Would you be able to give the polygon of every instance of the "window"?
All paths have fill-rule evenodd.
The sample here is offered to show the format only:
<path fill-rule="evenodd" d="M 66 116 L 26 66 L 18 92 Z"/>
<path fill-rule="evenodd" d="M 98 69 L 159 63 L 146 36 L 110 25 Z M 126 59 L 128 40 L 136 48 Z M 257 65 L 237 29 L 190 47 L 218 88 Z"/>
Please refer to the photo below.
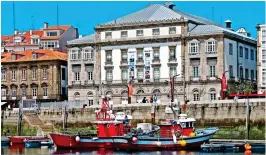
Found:
<path fill-rule="evenodd" d="M 38 44 L 39 43 L 39 39 L 32 39 L 32 44 Z"/>
<path fill-rule="evenodd" d="M 229 43 L 229 55 L 233 55 L 233 44 L 231 43 Z"/>
<path fill-rule="evenodd" d="M 245 48 L 245 59 L 248 59 L 249 57 L 249 52 L 248 48 Z"/>
<path fill-rule="evenodd" d="M 240 67 L 240 78 L 243 79 L 243 67 Z"/>
<path fill-rule="evenodd" d="M 160 68 L 154 68 L 154 79 L 160 79 Z"/>
<path fill-rule="evenodd" d="M 11 90 L 11 93 L 12 97 L 16 97 L 17 95 L 17 89 L 13 87 Z"/>
<path fill-rule="evenodd" d="M 105 32 L 105 39 L 111 39 L 112 37 L 112 32 Z"/>
<path fill-rule="evenodd" d="M 32 70 L 32 80 L 36 80 L 36 68 L 35 68 L 33 69 Z"/>
<path fill-rule="evenodd" d="M 193 69 L 193 77 L 195 78 L 199 77 L 198 66 L 194 66 Z"/>
<path fill-rule="evenodd" d="M 94 105 L 93 104 L 93 99 L 88 98 L 89 107 L 90 106 Z"/>
<path fill-rule="evenodd" d="M 46 86 L 44 89 L 43 87 L 43 96 L 46 96 L 44 97 L 48 96 L 48 90 Z"/>
<path fill-rule="evenodd" d="M 255 80 L 254 77 L 254 70 L 251 70 L 251 80 Z"/>
<path fill-rule="evenodd" d="M 64 68 L 62 68 L 62 74 L 61 72 L 62 76 L 61 74 L 62 80 L 66 80 L 66 69 Z"/>
<path fill-rule="evenodd" d="M 1 72 L 1 79 L 2 81 L 6 80 L 6 70 L 2 69 Z"/>
<path fill-rule="evenodd" d="M 80 72 L 75 72 L 75 81 L 80 81 Z"/>
<path fill-rule="evenodd" d="M 198 43 L 194 42 L 190 43 L 189 44 L 189 53 L 192 55 L 197 55 L 199 53 L 198 48 Z"/>
<path fill-rule="evenodd" d="M 88 80 L 93 80 L 93 72 L 88 72 Z"/>
<path fill-rule="evenodd" d="M 93 105 L 93 93 L 91 92 L 89 92 L 87 93 L 88 97 L 88 104 L 89 106 Z"/>
<path fill-rule="evenodd" d="M 80 59 L 80 50 L 71 50 L 71 57 L 70 55 L 71 60 L 76 60 Z"/>
<path fill-rule="evenodd" d="M 37 96 L 37 88 L 32 88 L 32 96 L 35 97 Z"/>
<path fill-rule="evenodd" d="M 239 54 L 240 52 L 239 56 L 242 57 L 243 57 L 243 48 L 244 47 L 240 46 L 240 49 Z"/>
<path fill-rule="evenodd" d="M 216 93 L 215 89 L 210 89 L 209 93 L 210 97 L 210 100 L 216 100 Z"/>
<path fill-rule="evenodd" d="M 266 50 L 262 50 L 262 58 L 260 59 L 265 60 L 266 60 Z"/>
<path fill-rule="evenodd" d="M 21 90 L 22 97 L 26 97 L 26 88 L 24 86 Z"/>
<path fill-rule="evenodd" d="M 127 37 L 128 36 L 128 32 L 126 31 L 121 31 L 121 37 Z"/>
<path fill-rule="evenodd" d="M 193 91 L 193 100 L 196 101 L 200 101 L 199 95 L 199 91 L 197 89 Z"/>
<path fill-rule="evenodd" d="M 211 41 L 207 41 L 206 44 L 206 53 L 212 53 L 216 51 L 215 42 L 215 40 Z"/>
<path fill-rule="evenodd" d="M 170 59 L 175 59 L 176 57 L 176 50 L 174 48 L 170 48 Z"/>
<path fill-rule="evenodd" d="M 153 55 L 154 59 L 159 59 L 160 55 L 159 54 L 159 49 L 158 51 L 157 49 L 153 51 Z"/>
<path fill-rule="evenodd" d="M 12 70 L 11 73 L 11 78 L 12 80 L 16 80 L 16 70 Z"/>
<path fill-rule="evenodd" d="M 137 78 L 139 79 L 143 79 L 144 75 L 143 68 L 138 68 L 137 71 Z"/>
<path fill-rule="evenodd" d="M 143 30 L 137 30 L 136 33 L 137 36 L 143 36 Z"/>
<path fill-rule="evenodd" d="M 126 69 L 122 69 L 122 80 L 127 80 L 128 78 L 128 70 Z"/>
<path fill-rule="evenodd" d="M 169 34 L 176 34 L 176 27 L 170 27 L 169 30 Z"/>
<path fill-rule="evenodd" d="M 245 71 L 245 79 L 249 79 L 249 69 L 246 68 Z"/>
<path fill-rule="evenodd" d="M 262 30 L 262 36 L 266 36 L 266 30 Z"/>
<path fill-rule="evenodd" d="M 1 91 L 1 95 L 2 97 L 6 97 L 7 93 L 6 89 L 2 88 Z"/>
<path fill-rule="evenodd" d="M 251 50 L 250 56 L 252 61 L 253 59 L 254 61 L 254 50 Z"/>
<path fill-rule="evenodd" d="M 113 79 L 113 77 L 112 70 L 108 70 L 107 69 L 106 74 L 107 81 L 112 81 Z"/>
<path fill-rule="evenodd" d="M 87 49 L 83 51 L 83 58 L 84 60 L 88 60 L 93 58 L 93 54 L 92 50 L 89 50 Z"/>
<path fill-rule="evenodd" d="M 47 36 L 57 36 L 57 32 L 47 32 Z"/>
<path fill-rule="evenodd" d="M 229 65 L 229 75 L 230 77 L 234 77 L 233 72 L 233 66 L 231 65 Z"/>
<path fill-rule="evenodd" d="M 215 66 L 209 66 L 210 68 L 210 77 L 215 77 Z"/>
<path fill-rule="evenodd" d="M 112 52 L 111 51 L 107 51 L 106 54 L 106 61 L 108 62 L 112 62 Z"/>
<path fill-rule="evenodd" d="M 14 54 L 12 54 L 11 58 L 12 60 L 16 60 L 16 55 Z"/>
<path fill-rule="evenodd" d="M 26 70 L 25 69 L 21 70 L 22 72 L 22 80 L 26 80 L 27 74 Z"/>
<path fill-rule="evenodd" d="M 42 71 L 42 77 L 43 79 L 47 79 L 47 68 L 44 68 Z"/>
<path fill-rule="evenodd" d="M 176 67 L 170 67 L 170 77 L 172 77 L 176 75 L 177 75 Z"/>
<path fill-rule="evenodd" d="M 152 29 L 153 35 L 159 35 L 160 33 L 160 29 L 158 28 L 156 29 Z"/>
<path fill-rule="evenodd" d="M 36 53 L 32 53 L 32 59 L 36 59 L 37 57 Z"/>
<path fill-rule="evenodd" d="M 138 50 L 137 52 L 137 56 L 138 60 L 143 60 L 143 51 L 142 50 Z"/>
<path fill-rule="evenodd" d="M 122 60 L 127 60 L 127 56 L 128 58 L 127 53 L 126 51 L 122 51 Z"/>

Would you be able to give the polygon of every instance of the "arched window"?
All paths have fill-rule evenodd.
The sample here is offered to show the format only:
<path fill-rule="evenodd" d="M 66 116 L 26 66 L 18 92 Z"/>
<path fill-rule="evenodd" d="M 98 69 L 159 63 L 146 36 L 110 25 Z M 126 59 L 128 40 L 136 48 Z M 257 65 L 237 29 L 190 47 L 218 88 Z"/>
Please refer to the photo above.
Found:
<path fill-rule="evenodd" d="M 214 88 L 211 88 L 209 91 L 210 100 L 216 100 L 216 92 Z"/>
<path fill-rule="evenodd" d="M 195 39 L 191 41 L 190 41 L 188 46 L 189 48 L 189 54 L 192 55 L 198 55 L 199 53 L 199 41 Z"/>
<path fill-rule="evenodd" d="M 80 93 L 79 92 L 75 92 L 74 94 L 75 100 L 79 100 L 80 98 Z"/>
<path fill-rule="evenodd" d="M 141 103 L 144 96 L 144 90 L 138 90 L 137 93 L 136 97 L 137 101 L 137 103 Z"/>
<path fill-rule="evenodd" d="M 92 92 L 88 92 L 87 94 L 88 98 L 88 104 L 89 106 L 93 105 L 93 93 Z"/>
<path fill-rule="evenodd" d="M 160 90 L 158 89 L 154 89 L 153 92 L 153 94 L 157 94 L 155 95 L 160 96 Z"/>
<path fill-rule="evenodd" d="M 128 91 L 127 90 L 123 90 L 121 93 L 121 103 L 123 104 L 127 104 L 128 100 Z"/>
<path fill-rule="evenodd" d="M 193 100 L 196 101 L 200 101 L 199 90 L 198 89 L 194 89 L 193 92 Z"/>
<path fill-rule="evenodd" d="M 216 40 L 212 38 L 211 38 L 206 41 L 206 45 L 205 50 L 206 48 L 205 52 L 206 50 L 206 54 L 215 54 L 216 52 Z"/>
<path fill-rule="evenodd" d="M 107 91 L 106 94 L 106 96 L 112 98 L 113 94 L 113 92 L 111 91 Z"/>

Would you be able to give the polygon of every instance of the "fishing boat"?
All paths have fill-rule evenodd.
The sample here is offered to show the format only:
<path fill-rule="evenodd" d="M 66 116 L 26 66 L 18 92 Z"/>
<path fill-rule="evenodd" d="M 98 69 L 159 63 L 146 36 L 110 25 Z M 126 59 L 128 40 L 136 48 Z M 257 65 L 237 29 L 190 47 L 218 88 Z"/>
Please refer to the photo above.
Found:
<path fill-rule="evenodd" d="M 42 146 L 48 146 L 48 147 L 53 145 L 53 142 L 50 140 L 30 140 L 26 139 L 25 141 L 24 139 L 25 147 L 28 148 L 40 148 Z"/>
<path fill-rule="evenodd" d="M 46 136 L 10 136 L 9 138 L 8 136 L 10 143 L 10 145 L 19 144 L 24 144 L 24 140 L 48 140 L 50 139 Z"/>
<path fill-rule="evenodd" d="M 1 147 L 5 146 L 9 146 L 10 144 L 9 139 L 6 137 L 1 137 Z"/>
<path fill-rule="evenodd" d="M 110 108 L 107 99 L 103 99 L 101 109 L 96 111 L 96 117 L 97 121 L 95 123 L 97 126 L 97 137 L 86 136 L 80 135 L 72 135 L 61 133 L 50 133 L 51 137 L 58 149 L 59 148 L 69 148 L 73 149 L 80 148 L 78 149 L 87 148 L 99 148 L 121 150 L 156 150 L 169 149 L 176 150 L 181 149 L 200 148 L 201 144 L 208 142 L 212 135 L 218 131 L 218 128 L 210 128 L 195 130 L 194 126 L 195 120 L 194 118 L 188 118 L 186 114 L 181 114 L 177 120 L 167 120 L 155 126 L 149 123 L 141 123 L 136 125 L 138 126 L 134 129 L 131 128 L 129 120 L 120 121 L 111 119 Z"/>

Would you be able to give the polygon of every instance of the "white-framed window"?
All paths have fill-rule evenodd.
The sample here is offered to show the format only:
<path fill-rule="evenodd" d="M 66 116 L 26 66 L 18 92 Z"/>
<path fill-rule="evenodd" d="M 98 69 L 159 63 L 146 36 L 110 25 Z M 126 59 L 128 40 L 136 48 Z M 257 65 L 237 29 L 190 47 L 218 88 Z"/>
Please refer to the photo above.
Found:
<path fill-rule="evenodd" d="M 42 41 L 41 43 L 43 48 L 46 49 L 55 48 L 59 47 L 58 41 Z"/>
<path fill-rule="evenodd" d="M 83 58 L 84 60 L 93 59 L 93 51 L 88 49 L 84 49 L 86 50 L 83 50 Z"/>
<path fill-rule="evenodd" d="M 172 77 L 176 75 L 177 75 L 176 67 L 170 67 L 170 77 Z"/>
<path fill-rule="evenodd" d="M 32 44 L 39 44 L 39 39 L 37 38 L 33 38 L 32 40 Z"/>
<path fill-rule="evenodd" d="M 160 29 L 158 28 L 154 29 L 152 29 L 153 36 L 154 35 L 160 35 Z"/>
<path fill-rule="evenodd" d="M 70 59 L 72 60 L 76 60 L 80 59 L 80 53 L 79 55 L 80 51 L 81 50 L 71 50 L 70 54 L 71 52 Z"/>
<path fill-rule="evenodd" d="M 16 80 L 16 70 L 12 70 L 11 73 L 11 78 L 12 80 Z"/>
<path fill-rule="evenodd" d="M 138 68 L 137 71 L 137 78 L 139 79 L 143 79 L 144 77 L 144 69 L 142 68 Z"/>
<path fill-rule="evenodd" d="M 125 51 L 120 52 L 122 53 L 122 60 L 127 60 L 127 56 L 128 58 L 127 53 L 126 51 Z"/>
<path fill-rule="evenodd" d="M 43 68 L 42 71 L 42 77 L 43 79 L 47 79 L 47 68 Z"/>
<path fill-rule="evenodd" d="M 138 52 L 137 50 L 137 55 L 138 59 L 143 59 L 143 52 L 144 51 L 140 50 Z"/>
<path fill-rule="evenodd" d="M 209 93 L 210 97 L 209 95 L 210 99 L 211 100 L 216 100 L 216 93 L 215 89 L 211 88 L 213 89 L 210 89 Z"/>
<path fill-rule="evenodd" d="M 22 97 L 26 97 L 27 93 L 26 88 L 24 86 L 21 90 Z"/>
<path fill-rule="evenodd" d="M 200 101 L 199 91 L 197 89 L 193 91 L 193 101 Z"/>
<path fill-rule="evenodd" d="M 143 36 L 143 30 L 137 30 L 136 32 L 136 36 Z"/>
<path fill-rule="evenodd" d="M 88 97 L 88 106 L 92 106 L 93 104 L 93 93 L 91 92 L 89 92 L 87 93 Z"/>
<path fill-rule="evenodd" d="M 3 69 L 1 71 L 1 80 L 4 81 L 6 80 L 6 71 L 7 70 Z"/>
<path fill-rule="evenodd" d="M 49 88 L 45 87 L 43 89 L 43 96 L 46 96 L 44 97 L 48 96 L 48 89 Z"/>
<path fill-rule="evenodd" d="M 75 81 L 80 81 L 80 72 L 75 72 Z"/>
<path fill-rule="evenodd" d="M 51 32 L 47 32 L 47 36 L 57 36 L 57 32 L 53 31 Z"/>
<path fill-rule="evenodd" d="M 93 72 L 88 72 L 88 80 L 93 80 Z"/>
<path fill-rule="evenodd" d="M 106 51 L 106 61 L 111 62 L 112 60 L 112 51 Z"/>
<path fill-rule="evenodd" d="M 11 90 L 11 93 L 12 97 L 16 97 L 17 95 L 17 88 L 13 87 Z"/>
<path fill-rule="evenodd" d="M 106 70 L 106 75 L 107 81 L 112 81 L 113 79 L 113 74 L 112 70 Z"/>
<path fill-rule="evenodd" d="M 233 44 L 231 43 L 229 43 L 229 55 L 233 55 Z"/>
<path fill-rule="evenodd" d="M 211 53 L 216 52 L 216 41 L 212 39 L 211 39 L 207 41 L 206 44 L 206 53 Z"/>
<path fill-rule="evenodd" d="M 190 42 L 189 45 L 189 52 L 191 55 L 195 55 L 199 53 L 198 46 L 198 42 Z"/>
<path fill-rule="evenodd" d="M 122 69 L 122 80 L 128 80 L 128 69 Z"/>
<path fill-rule="evenodd" d="M 239 56 L 242 57 L 243 57 L 243 47 L 241 45 L 239 48 L 240 52 L 239 50 Z"/>
<path fill-rule="evenodd" d="M 112 32 L 105 32 L 105 39 L 111 39 L 112 37 Z"/>
<path fill-rule="evenodd" d="M 215 77 L 215 66 L 209 66 L 210 68 L 210 77 Z"/>
<path fill-rule="evenodd" d="M 193 66 L 193 77 L 197 78 L 198 76 L 199 78 L 199 67 L 197 66 Z"/>
<path fill-rule="evenodd" d="M 159 50 L 157 49 L 155 50 L 153 50 L 153 55 L 154 59 L 159 59 L 160 55 Z"/>
<path fill-rule="evenodd" d="M 36 68 L 33 68 L 32 71 L 32 80 L 36 80 L 37 79 L 37 75 Z"/>
<path fill-rule="evenodd" d="M 27 71 L 25 69 L 21 70 L 22 72 L 22 80 L 26 80 L 27 75 Z"/>
<path fill-rule="evenodd" d="M 154 68 L 154 79 L 160 79 L 160 68 Z"/>
<path fill-rule="evenodd" d="M 37 88 L 32 88 L 32 95 L 33 97 L 37 97 Z"/>
<path fill-rule="evenodd" d="M 124 38 L 122 37 L 127 37 L 128 36 L 128 32 L 126 31 L 121 31 L 121 37 Z"/>
<path fill-rule="evenodd" d="M 176 27 L 169 27 L 169 34 L 176 34 Z"/>
<path fill-rule="evenodd" d="M 2 97 L 6 97 L 7 93 L 7 90 L 4 88 L 2 88 L 1 91 L 1 95 Z"/>
<path fill-rule="evenodd" d="M 175 59 L 176 57 L 176 52 L 175 48 L 170 48 L 170 59 Z"/>

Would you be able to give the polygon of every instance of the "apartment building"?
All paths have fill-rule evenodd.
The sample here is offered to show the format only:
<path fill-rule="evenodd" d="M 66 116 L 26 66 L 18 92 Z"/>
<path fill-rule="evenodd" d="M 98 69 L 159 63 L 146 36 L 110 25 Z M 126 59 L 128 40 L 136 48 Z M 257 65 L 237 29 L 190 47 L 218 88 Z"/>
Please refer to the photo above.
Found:
<path fill-rule="evenodd" d="M 257 63 L 258 77 L 257 81 L 258 81 L 258 94 L 265 93 L 266 83 L 266 25 L 264 24 L 258 24 L 257 27 L 257 49 L 258 53 L 257 58 Z"/>

